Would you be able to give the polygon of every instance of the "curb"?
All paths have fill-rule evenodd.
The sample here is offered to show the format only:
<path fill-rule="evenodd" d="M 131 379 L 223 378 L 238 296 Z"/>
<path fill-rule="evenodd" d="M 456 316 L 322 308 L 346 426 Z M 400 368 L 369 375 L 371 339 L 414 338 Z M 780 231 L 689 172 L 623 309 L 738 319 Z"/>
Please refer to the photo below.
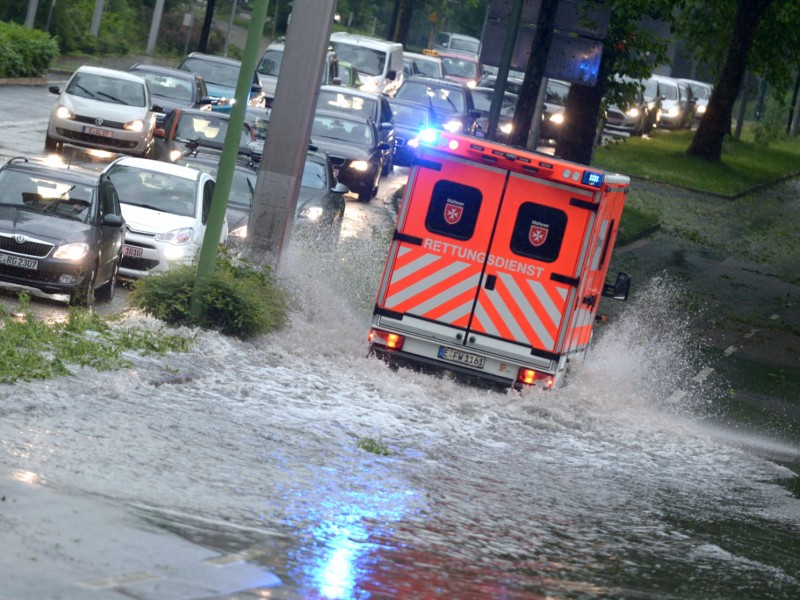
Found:
<path fill-rule="evenodd" d="M 43 86 L 47 84 L 47 80 L 43 77 L 25 77 L 21 78 L 0 78 L 0 85 L 19 86 Z"/>

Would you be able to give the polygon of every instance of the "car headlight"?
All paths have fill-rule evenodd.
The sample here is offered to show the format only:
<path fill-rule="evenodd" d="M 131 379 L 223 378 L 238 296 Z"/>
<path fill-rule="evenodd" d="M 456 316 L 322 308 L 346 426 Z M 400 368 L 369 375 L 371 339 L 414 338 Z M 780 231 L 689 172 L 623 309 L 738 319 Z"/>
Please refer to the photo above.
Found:
<path fill-rule="evenodd" d="M 698 105 L 696 109 L 697 114 L 704 114 L 706 111 L 706 105 Z"/>
<path fill-rule="evenodd" d="M 408 140 L 406 145 L 412 148 L 414 148 L 418 147 L 419 143 L 419 139 L 420 138 L 416 137 L 409 140 Z"/>
<path fill-rule="evenodd" d="M 463 123 L 458 120 L 451 120 L 443 124 L 443 129 L 449 132 L 454 133 L 458 133 L 462 131 L 463 127 Z"/>
<path fill-rule="evenodd" d="M 477 84 L 478 83 L 474 80 L 470 80 L 466 82 L 467 87 L 471 88 L 475 88 Z"/>
<path fill-rule="evenodd" d="M 511 133 L 513 129 L 513 124 L 511 123 L 505 123 L 501 125 L 500 124 L 499 129 L 502 133 L 507 135 Z"/>
<path fill-rule="evenodd" d="M 562 124 L 564 121 L 564 113 L 562 112 L 558 112 L 556 113 L 555 113 L 549 117 L 549 121 L 555 124 Z"/>
<path fill-rule="evenodd" d="M 669 117 L 679 117 L 681 112 L 679 107 L 675 106 L 669 109 L 667 113 L 668 118 Z"/>
<path fill-rule="evenodd" d="M 247 236 L 247 225 L 243 225 L 228 232 L 228 237 L 232 237 L 236 238 L 245 239 Z"/>
<path fill-rule="evenodd" d="M 169 152 L 169 159 L 171 162 L 175 162 L 183 156 L 183 151 L 179 150 L 176 149 Z"/>
<path fill-rule="evenodd" d="M 53 254 L 53 258 L 68 260 L 73 261 L 78 261 L 84 258 L 89 251 L 89 246 L 85 243 L 70 243 L 58 247 Z"/>
<path fill-rule="evenodd" d="M 188 244 L 192 241 L 194 232 L 193 228 L 182 228 L 163 233 L 158 234 L 154 237 L 156 241 L 166 242 L 173 245 L 184 245 Z"/>
<path fill-rule="evenodd" d="M 364 160 L 357 160 L 350 162 L 349 166 L 353 169 L 359 171 L 365 171 L 369 170 L 369 163 Z"/>
<path fill-rule="evenodd" d="M 74 112 L 66 106 L 62 105 L 59 105 L 56 110 L 56 116 L 61 119 L 70 120 L 75 118 Z"/>
<path fill-rule="evenodd" d="M 323 207 L 314 206 L 312 207 L 305 207 L 299 212 L 298 216 L 312 221 L 317 221 L 322 216 L 323 212 Z"/>
<path fill-rule="evenodd" d="M 640 113 L 638 108 L 636 107 L 632 107 L 627 111 L 626 115 L 632 118 L 636 118 L 638 117 Z"/>
<path fill-rule="evenodd" d="M 124 129 L 135 132 L 140 132 L 144 130 L 144 121 L 139 119 L 131 121 L 124 124 Z"/>

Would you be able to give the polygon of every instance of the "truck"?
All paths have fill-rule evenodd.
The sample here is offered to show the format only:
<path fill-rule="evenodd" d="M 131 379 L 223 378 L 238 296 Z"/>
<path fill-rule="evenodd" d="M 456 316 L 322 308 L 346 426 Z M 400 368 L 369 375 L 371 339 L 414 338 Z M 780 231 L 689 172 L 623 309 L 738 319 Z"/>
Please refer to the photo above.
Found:
<path fill-rule="evenodd" d="M 630 181 L 628 177 L 605 172 L 543 154 L 486 140 L 437 130 L 426 130 L 420 134 L 379 286 L 368 339 L 370 353 L 396 365 L 450 372 L 478 383 L 517 388 L 534 385 L 548 388 L 562 386 L 569 362 L 584 356 L 590 343 L 601 295 L 627 300 L 631 277 L 621 272 L 613 283 L 605 282 Z"/>

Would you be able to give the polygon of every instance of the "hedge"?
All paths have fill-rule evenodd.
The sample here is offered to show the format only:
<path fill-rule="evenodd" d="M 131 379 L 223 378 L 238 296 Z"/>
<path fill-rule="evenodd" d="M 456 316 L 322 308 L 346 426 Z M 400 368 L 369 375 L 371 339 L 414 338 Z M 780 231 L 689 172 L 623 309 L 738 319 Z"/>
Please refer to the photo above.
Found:
<path fill-rule="evenodd" d="M 28 28 L 19 24 L 4 22 L 0 22 L 0 78 L 40 77 L 47 71 L 52 60 L 60 54 L 57 41 L 42 31 Z"/>

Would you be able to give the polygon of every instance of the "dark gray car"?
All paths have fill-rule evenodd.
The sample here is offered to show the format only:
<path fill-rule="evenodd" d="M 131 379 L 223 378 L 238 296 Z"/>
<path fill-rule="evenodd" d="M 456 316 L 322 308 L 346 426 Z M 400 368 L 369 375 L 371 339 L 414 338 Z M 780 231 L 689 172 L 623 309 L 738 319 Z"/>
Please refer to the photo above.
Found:
<path fill-rule="evenodd" d="M 62 168 L 55 168 L 31 162 L 24 158 L 12 158 L 0 170 L 0 281 L 33 288 L 48 294 L 68 294 L 71 304 L 92 305 L 96 296 L 105 301 L 114 298 L 124 239 L 123 220 L 116 190 L 108 177 Z"/>

